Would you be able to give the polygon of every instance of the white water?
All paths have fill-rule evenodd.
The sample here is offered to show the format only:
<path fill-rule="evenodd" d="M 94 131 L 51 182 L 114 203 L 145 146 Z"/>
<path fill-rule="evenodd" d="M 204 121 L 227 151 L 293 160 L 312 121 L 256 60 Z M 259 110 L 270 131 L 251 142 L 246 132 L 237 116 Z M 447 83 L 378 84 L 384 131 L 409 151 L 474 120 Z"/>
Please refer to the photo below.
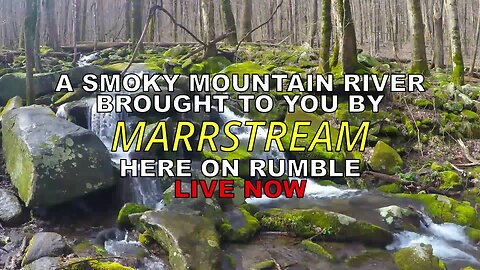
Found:
<path fill-rule="evenodd" d="M 65 103 L 58 107 L 56 114 L 56 116 L 63 119 L 67 119 L 67 114 L 65 109 L 65 105 L 67 105 L 67 103 Z"/>
<path fill-rule="evenodd" d="M 436 224 L 432 222 L 427 216 L 423 217 L 427 220 L 430 225 L 427 227 L 423 226 L 423 233 L 418 233 L 406 231 L 395 234 L 395 241 L 386 248 L 389 250 L 396 250 L 407 247 L 412 247 L 420 243 L 432 245 L 434 255 L 445 261 L 462 261 L 480 265 L 479 260 L 467 252 L 472 252 L 477 250 L 477 248 L 471 244 L 464 227 L 452 223 Z"/>
<path fill-rule="evenodd" d="M 91 53 L 93 54 L 81 55 L 77 63 L 78 66 L 81 67 L 91 65 L 91 62 L 97 59 L 98 59 L 98 53 Z"/>

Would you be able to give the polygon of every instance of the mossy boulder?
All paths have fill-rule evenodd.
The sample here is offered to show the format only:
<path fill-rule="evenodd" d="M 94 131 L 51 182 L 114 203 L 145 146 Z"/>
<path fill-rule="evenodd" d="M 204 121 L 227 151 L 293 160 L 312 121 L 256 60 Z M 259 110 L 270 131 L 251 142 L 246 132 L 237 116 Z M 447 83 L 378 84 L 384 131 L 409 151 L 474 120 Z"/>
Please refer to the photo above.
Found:
<path fill-rule="evenodd" d="M 99 138 L 90 131 L 75 125 L 63 119 L 57 118 L 49 108 L 40 106 L 31 106 L 17 109 L 6 113 L 3 117 L 2 139 L 6 167 L 13 184 L 18 190 L 19 196 L 25 203 L 27 207 L 46 207 L 64 203 L 85 195 L 114 185 L 113 169 L 110 158 L 110 154 Z"/>
<path fill-rule="evenodd" d="M 260 221 L 264 230 L 291 232 L 302 238 L 307 238 L 315 236 L 315 240 L 356 242 L 360 242 L 369 245 L 384 247 L 393 241 L 393 235 L 389 232 L 379 227 L 353 218 L 342 214 L 316 209 L 309 209 L 305 210 L 295 209 L 290 210 L 282 209 L 272 209 L 266 212 L 260 212 L 255 215 Z"/>
<path fill-rule="evenodd" d="M 30 241 L 22 261 L 22 266 L 30 263 L 43 257 L 55 257 L 64 255 L 68 255 L 71 251 L 71 248 L 67 244 L 63 237 L 57 233 L 49 232 L 41 232 L 34 235 Z"/>
<path fill-rule="evenodd" d="M 274 260 L 268 260 L 258 263 L 249 270 L 272 270 L 276 269 L 276 264 Z"/>
<path fill-rule="evenodd" d="M 258 220 L 246 210 L 241 208 L 240 209 L 236 209 L 224 213 L 224 218 L 223 223 L 219 226 L 219 230 L 221 234 L 223 239 L 230 242 L 246 242 L 250 240 L 259 230 L 261 226 Z"/>
<path fill-rule="evenodd" d="M 129 217 L 129 215 L 134 214 L 143 213 L 147 211 L 152 210 L 148 207 L 140 204 L 130 203 L 126 203 L 120 210 L 117 217 L 117 224 L 118 224 L 123 227 L 127 227 L 131 225 Z"/>
<path fill-rule="evenodd" d="M 377 188 L 378 191 L 386 193 L 394 193 L 392 194 L 398 193 L 402 193 L 403 191 L 403 187 L 398 183 L 391 183 L 393 184 L 389 184 L 383 185 Z"/>
<path fill-rule="evenodd" d="M 303 240 L 301 243 L 305 249 L 313 253 L 330 261 L 332 261 L 335 259 L 334 256 L 323 247 L 321 245 L 310 240 Z"/>
<path fill-rule="evenodd" d="M 189 51 L 189 49 L 187 47 L 180 45 L 173 47 L 163 53 L 163 56 L 171 58 L 178 58 L 182 56 L 187 54 Z"/>
<path fill-rule="evenodd" d="M 432 219 L 436 223 L 444 223 L 446 222 L 458 224 L 464 226 L 469 226 L 480 229 L 480 222 L 478 221 L 476 212 L 469 202 L 459 202 L 451 198 L 442 195 L 430 194 L 398 194 L 399 197 L 408 198 L 420 201 L 424 203 L 426 212 Z"/>
<path fill-rule="evenodd" d="M 61 267 L 61 269 L 70 270 L 126 270 L 134 270 L 134 268 L 125 266 L 121 264 L 116 262 L 112 262 L 102 261 L 97 259 L 87 258 L 77 258 L 69 260 L 65 263 L 66 265 Z"/>
<path fill-rule="evenodd" d="M 420 226 L 420 221 L 421 217 L 415 210 L 408 208 L 402 208 L 393 204 L 392 206 L 383 207 L 378 209 L 378 211 L 385 223 L 391 228 L 395 230 L 401 231 L 405 230 L 417 232 Z"/>
<path fill-rule="evenodd" d="M 372 157 L 369 162 L 370 167 L 375 171 L 376 171 L 392 175 L 402 170 L 404 164 L 402 159 L 395 149 L 394 149 L 387 144 L 382 141 L 379 141 L 374 148 Z"/>
<path fill-rule="evenodd" d="M 214 224 L 206 218 L 200 216 L 186 215 L 169 211 L 164 211 L 158 212 L 154 211 L 150 211 L 145 213 L 141 216 L 140 221 L 150 236 L 164 249 L 168 252 L 169 262 L 173 269 L 183 270 L 190 269 L 202 270 L 219 269 L 221 253 L 220 244 L 220 238 L 216 231 Z"/>
<path fill-rule="evenodd" d="M 433 250 L 431 245 L 417 244 L 416 246 L 401 249 L 394 254 L 394 260 L 396 264 L 400 270 L 421 270 L 425 269 L 436 270 L 445 270 L 446 268 L 443 262 L 437 257 L 433 255 Z"/>
<path fill-rule="evenodd" d="M 467 235 L 472 242 L 472 243 L 476 244 L 480 243 L 480 230 L 473 228 L 469 227 L 465 229 L 467 230 L 466 231 Z"/>
<path fill-rule="evenodd" d="M 261 75 L 269 74 L 270 72 L 261 66 L 255 63 L 251 62 L 242 62 L 244 63 L 239 63 L 233 64 L 225 68 L 218 73 L 229 75 L 230 79 L 234 74 L 239 75 L 239 85 L 243 85 L 244 81 L 243 80 L 243 76 L 246 75 L 252 75 L 256 74 Z M 231 86 L 230 90 L 233 91 L 233 89 Z"/>
<path fill-rule="evenodd" d="M 8 100 L 8 101 L 0 113 L 0 121 L 1 123 L 4 114 L 9 111 L 19 108 L 23 106 L 23 100 L 21 97 L 17 96 L 16 96 L 12 98 Z"/>

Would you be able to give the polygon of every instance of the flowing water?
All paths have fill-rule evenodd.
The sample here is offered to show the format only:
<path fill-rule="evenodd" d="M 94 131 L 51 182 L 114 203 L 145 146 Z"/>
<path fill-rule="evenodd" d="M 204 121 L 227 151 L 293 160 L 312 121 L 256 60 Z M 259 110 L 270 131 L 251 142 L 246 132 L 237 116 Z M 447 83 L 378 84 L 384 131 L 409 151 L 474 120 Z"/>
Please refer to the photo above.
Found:
<path fill-rule="evenodd" d="M 344 214 L 384 227 L 386 226 L 377 210 L 379 208 L 392 205 L 403 207 L 413 205 L 418 209 L 422 209 L 421 205 L 416 202 L 373 192 L 329 186 L 321 186 L 312 180 L 308 180 L 305 199 L 288 199 L 284 198 L 272 199 L 265 198 L 253 199 L 247 199 L 247 202 L 258 205 L 261 209 L 266 209 L 279 207 L 288 209 L 297 208 L 319 208 Z M 429 220 L 430 226 L 423 226 L 419 233 L 403 231 L 395 234 L 395 241 L 385 248 L 392 251 L 419 243 L 432 244 L 434 254 L 446 262 L 448 266 L 456 268 L 471 265 L 480 267 L 480 252 L 477 247 L 471 244 L 465 232 L 465 228 L 461 226 L 447 223 L 443 224 L 435 224 Z M 128 182 L 130 189 L 132 201 L 152 206 L 158 205 L 161 201 L 163 191 L 160 187 L 158 179 L 153 178 L 131 177 L 123 180 Z M 109 114 L 97 113 L 93 105 L 90 116 L 90 128 L 104 143 L 109 150 L 110 148 L 117 122 L 127 119 L 128 115 L 113 113 Z M 111 254 L 120 255 L 124 252 L 136 252 L 139 244 L 126 238 L 120 241 L 111 241 L 106 243 L 106 248 Z M 274 145 L 273 151 L 266 152 L 256 148 L 253 155 L 265 159 L 275 159 L 278 163 L 286 160 L 285 155 Z M 160 259 L 150 256 L 145 259 L 142 266 L 137 269 L 166 269 L 165 265 Z M 251 119 L 237 115 L 232 110 L 228 109 L 219 116 L 224 123 L 233 120 L 245 122 Z M 250 135 L 250 128 L 241 127 L 232 131 L 239 137 L 244 148 Z M 120 151 L 112 154 L 112 161 L 117 164 L 119 159 L 130 159 L 135 158 L 134 153 Z M 265 140 L 268 132 L 264 129 L 259 129 L 256 140 Z M 59 109 L 60 117 L 63 110 Z"/>

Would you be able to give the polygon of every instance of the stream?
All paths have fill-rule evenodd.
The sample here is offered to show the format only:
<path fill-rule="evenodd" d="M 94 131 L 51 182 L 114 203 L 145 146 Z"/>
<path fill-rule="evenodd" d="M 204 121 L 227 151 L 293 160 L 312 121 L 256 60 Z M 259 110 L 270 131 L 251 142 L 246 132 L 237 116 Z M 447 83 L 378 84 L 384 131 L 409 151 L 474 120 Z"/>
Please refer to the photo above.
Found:
<path fill-rule="evenodd" d="M 422 209 L 422 205 L 418 202 L 375 192 L 328 186 L 321 186 L 312 180 L 308 180 L 305 199 L 288 199 L 284 198 L 272 199 L 263 198 L 259 199 L 247 199 L 247 202 L 258 206 L 262 209 L 278 208 L 297 209 L 319 208 L 344 214 L 386 228 L 386 226 L 377 210 L 379 208 L 394 205 L 402 207 L 413 206 L 417 209 Z M 419 243 L 432 244 L 434 254 L 444 261 L 450 269 L 457 269 L 468 266 L 480 267 L 480 250 L 475 246 L 471 244 L 466 234 L 464 227 L 451 223 L 435 224 L 426 215 L 422 210 L 422 214 L 427 222 L 428 226 L 423 225 L 418 233 L 405 231 L 395 233 L 395 241 L 386 247 L 390 252 Z M 160 186 L 158 179 L 152 178 L 133 177 L 121 180 L 129 187 L 129 201 L 143 204 L 160 209 L 163 191 Z M 99 137 L 110 150 L 114 131 L 117 122 L 128 118 L 127 114 L 104 114 L 96 112 L 94 105 L 90 114 L 90 129 Z M 125 239 L 118 241 L 107 241 L 105 247 L 108 252 L 118 256 L 138 253 L 142 248 L 138 242 L 128 239 L 128 234 Z M 137 269 L 168 269 L 167 264 L 162 259 L 150 256 L 146 256 L 143 265 Z M 275 147 L 271 152 L 264 152 L 259 149 L 252 155 L 266 159 L 273 159 L 280 163 L 287 157 Z M 221 121 L 225 122 L 235 120 L 244 122 L 250 119 L 236 114 L 229 109 L 224 113 L 220 114 Z M 235 131 L 243 144 L 247 141 L 250 135 L 248 129 L 238 127 Z M 135 153 L 124 153 L 120 151 L 112 154 L 112 162 L 117 163 L 120 158 L 135 158 Z M 260 129 L 257 140 L 264 140 L 267 135 L 267 130 Z"/>

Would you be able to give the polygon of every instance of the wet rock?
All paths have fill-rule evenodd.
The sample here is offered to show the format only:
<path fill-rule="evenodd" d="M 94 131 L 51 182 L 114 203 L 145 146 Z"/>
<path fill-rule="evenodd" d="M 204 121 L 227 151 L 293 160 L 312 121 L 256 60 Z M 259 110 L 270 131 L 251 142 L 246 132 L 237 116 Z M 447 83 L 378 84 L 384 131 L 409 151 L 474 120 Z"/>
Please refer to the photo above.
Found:
<path fill-rule="evenodd" d="M 129 215 L 134 214 L 142 213 L 151 210 L 150 208 L 143 205 L 132 203 L 126 203 L 121 209 L 119 212 L 117 219 L 117 224 L 118 224 L 123 227 L 127 227 L 131 225 L 129 218 Z"/>
<path fill-rule="evenodd" d="M 323 257 L 328 260 L 331 261 L 332 261 L 335 259 L 332 254 L 331 254 L 320 245 L 310 240 L 303 240 L 301 243 L 307 250 L 318 255 L 319 256 Z"/>
<path fill-rule="evenodd" d="M 146 229 L 149 235 L 165 249 L 169 255 L 169 262 L 173 269 L 194 269 L 201 270 L 218 269 L 221 255 L 220 240 L 213 223 L 205 217 L 186 215 L 169 211 L 156 212 L 150 211 L 143 214 L 140 221 Z"/>
<path fill-rule="evenodd" d="M 425 210 L 435 223 L 447 223 L 445 222 L 453 223 L 464 226 L 470 226 L 480 230 L 480 224 L 475 209 L 471 206 L 469 202 L 459 202 L 451 198 L 442 195 L 430 194 L 398 194 L 399 197 L 414 199 L 423 202 L 425 205 Z"/>
<path fill-rule="evenodd" d="M 29 264 L 25 265 L 22 269 L 23 270 L 50 270 L 55 269 L 60 266 L 60 259 L 57 257 L 43 257 L 36 260 Z"/>
<path fill-rule="evenodd" d="M 227 241 L 234 242 L 246 242 L 252 238 L 259 230 L 261 226 L 258 220 L 250 214 L 247 210 L 243 209 L 235 209 L 224 213 L 224 220 L 219 229 L 223 239 Z"/>
<path fill-rule="evenodd" d="M 316 209 L 301 210 L 297 209 L 288 210 L 284 209 L 272 209 L 266 212 L 260 212 L 255 215 L 262 224 L 263 229 L 274 231 L 292 232 L 300 237 L 307 238 L 315 236 L 315 240 L 334 241 L 359 242 L 370 245 L 384 247 L 393 241 L 393 235 L 389 232 L 379 227 L 353 218 L 342 214 Z"/>
<path fill-rule="evenodd" d="M 4 189 L 0 189 L 0 223 L 10 225 L 16 225 L 21 222 L 22 216 L 22 206 L 20 202 L 16 196 L 11 192 Z"/>
<path fill-rule="evenodd" d="M 433 250 L 431 245 L 417 244 L 416 246 L 401 249 L 394 254 L 394 260 L 396 264 L 400 270 L 420 270 L 425 269 L 438 270 L 442 270 L 446 269 L 444 263 L 435 256 L 433 254 Z"/>
<path fill-rule="evenodd" d="M 402 208 L 393 204 L 392 206 L 385 207 L 378 209 L 379 212 L 383 219 L 392 229 L 397 230 L 405 230 L 417 232 L 420 225 L 421 216 L 413 209 L 407 208 Z"/>
<path fill-rule="evenodd" d="M 49 108 L 40 106 L 32 106 L 18 109 L 5 114 L 3 121 L 2 137 L 7 170 L 11 177 L 12 182 L 18 190 L 19 196 L 25 203 L 27 207 L 46 207 L 64 203 L 114 184 L 113 172 L 109 152 L 99 138 L 89 131 L 73 124 L 63 119 L 57 118 Z"/>
<path fill-rule="evenodd" d="M 379 141 L 374 148 L 373 154 L 369 162 L 370 167 L 375 171 L 384 173 L 392 175 L 400 171 L 403 167 L 403 161 L 399 154 L 391 147 L 387 144 L 381 141 Z"/>
<path fill-rule="evenodd" d="M 89 118 L 90 114 L 90 110 L 95 103 L 96 98 L 86 98 L 79 100 L 66 103 L 59 107 L 57 111 L 57 117 L 65 119 L 73 123 L 86 129 L 88 129 L 90 120 Z"/>
<path fill-rule="evenodd" d="M 22 266 L 27 265 L 41 258 L 46 257 L 55 257 L 64 255 L 68 255 L 71 251 L 71 248 L 67 244 L 61 235 L 51 232 L 41 232 L 34 235 L 29 244 L 26 252 L 22 261 Z"/>

